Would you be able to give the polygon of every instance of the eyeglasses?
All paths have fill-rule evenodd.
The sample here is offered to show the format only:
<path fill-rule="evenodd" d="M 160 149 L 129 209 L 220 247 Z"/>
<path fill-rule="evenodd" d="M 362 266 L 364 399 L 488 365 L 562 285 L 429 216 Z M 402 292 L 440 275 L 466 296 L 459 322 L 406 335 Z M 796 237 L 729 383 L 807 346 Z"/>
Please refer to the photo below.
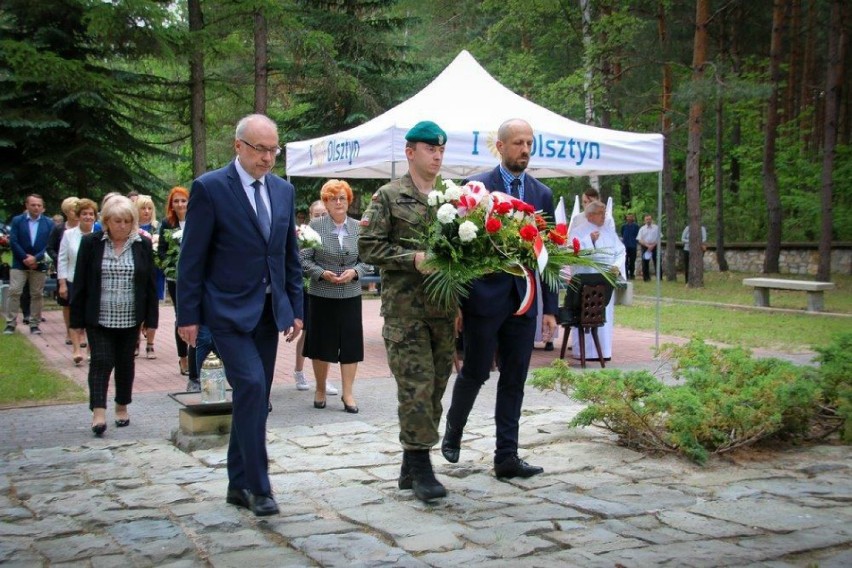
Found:
<path fill-rule="evenodd" d="M 347 202 L 348 198 L 345 196 L 337 196 L 335 197 L 330 197 L 327 201 L 334 202 Z"/>
<path fill-rule="evenodd" d="M 274 157 L 280 155 L 281 151 L 281 146 L 276 146 L 273 148 L 268 148 L 261 146 L 257 146 L 243 139 L 238 139 L 243 143 L 260 154 L 272 153 Z"/>

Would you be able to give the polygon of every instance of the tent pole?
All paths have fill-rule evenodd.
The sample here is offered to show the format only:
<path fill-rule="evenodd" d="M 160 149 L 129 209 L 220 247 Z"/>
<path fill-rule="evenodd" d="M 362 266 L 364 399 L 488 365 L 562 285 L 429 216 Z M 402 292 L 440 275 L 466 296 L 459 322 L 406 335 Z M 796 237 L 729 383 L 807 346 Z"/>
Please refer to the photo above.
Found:
<path fill-rule="evenodd" d="M 660 344 L 661 289 L 661 279 L 660 275 L 661 261 L 661 252 L 660 247 L 663 223 L 662 220 L 662 203 L 663 181 L 663 171 L 658 172 L 658 196 L 657 217 L 659 225 L 655 259 L 656 296 L 655 317 L 655 357 L 658 356 Z"/>

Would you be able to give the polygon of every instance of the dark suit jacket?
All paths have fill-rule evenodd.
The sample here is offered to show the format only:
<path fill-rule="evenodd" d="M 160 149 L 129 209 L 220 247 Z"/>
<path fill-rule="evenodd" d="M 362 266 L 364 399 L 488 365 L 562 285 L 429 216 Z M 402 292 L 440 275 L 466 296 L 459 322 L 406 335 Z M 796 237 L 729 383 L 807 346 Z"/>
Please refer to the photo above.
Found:
<path fill-rule="evenodd" d="M 242 186 L 235 164 L 231 162 L 228 166 L 202 175 L 192 183 L 178 269 L 177 288 L 177 317 L 179 326 L 203 324 L 214 330 L 226 330 L 247 333 L 255 328 L 263 313 L 266 287 L 270 286 L 273 311 L 278 330 L 282 331 L 292 326 L 294 318 L 303 319 L 302 267 L 300 262 L 295 219 L 295 187 L 274 174 L 267 174 L 265 180 L 270 200 L 272 221 L 269 243 L 264 239 L 256 214 Z"/>
<path fill-rule="evenodd" d="M 524 295 L 526 285 L 525 280 L 501 271 L 476 280 L 472 285 L 468 298 L 462 301 L 462 310 L 475 315 L 486 316 L 492 315 L 506 295 L 516 293 L 519 301 Z M 537 211 L 542 211 L 545 218 L 552 223 L 554 219 L 554 207 L 552 190 L 527 173 L 525 177 L 524 190 L 524 201 L 534 206 Z M 507 192 L 498 166 L 495 170 L 471 177 L 469 181 L 481 181 L 489 191 Z M 543 314 L 558 314 L 558 294 L 545 286 L 540 286 L 536 293 L 543 293 Z M 531 309 L 526 312 L 525 317 L 536 317 L 536 309 Z"/>
<path fill-rule="evenodd" d="M 33 255 L 41 265 L 40 269 L 44 270 L 45 254 L 49 237 L 54 225 L 52 220 L 41 214 L 39 219 L 35 242 L 33 243 L 30 236 L 28 218 L 30 214 L 26 212 L 13 218 L 10 229 L 10 244 L 13 254 L 12 269 L 29 270 L 29 268 L 22 262 L 27 255 Z"/>
<path fill-rule="evenodd" d="M 102 262 L 108 240 L 102 240 L 103 232 L 96 231 L 82 237 L 76 263 L 73 293 L 71 300 L 70 327 L 76 329 L 99 326 L 99 322 L 102 285 Z M 144 237 L 131 244 L 135 270 L 134 275 L 134 288 L 136 319 L 136 325 L 144 324 L 149 328 L 155 329 L 158 325 L 159 304 L 156 290 L 154 256 L 151 241 Z"/>

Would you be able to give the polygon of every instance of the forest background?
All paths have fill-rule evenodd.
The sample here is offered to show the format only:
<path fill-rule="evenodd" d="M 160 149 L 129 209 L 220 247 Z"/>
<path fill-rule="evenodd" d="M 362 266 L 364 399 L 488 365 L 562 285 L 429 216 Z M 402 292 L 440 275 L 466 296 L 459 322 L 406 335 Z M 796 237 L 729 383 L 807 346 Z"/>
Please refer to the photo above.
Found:
<path fill-rule="evenodd" d="M 828 255 L 832 242 L 852 241 L 852 164 L 849 53 L 850 6 L 840 0 L 261 0 L 0 0 L 0 218 L 6 220 L 23 209 L 23 197 L 32 191 L 45 196 L 48 212 L 57 212 L 64 196 L 99 197 L 110 191 L 147 193 L 161 205 L 170 188 L 227 163 L 233 156 L 233 125 L 250 112 L 265 112 L 279 124 L 281 143 L 324 135 L 361 124 L 414 94 L 431 81 L 464 48 L 498 80 L 520 95 L 566 117 L 607 128 L 665 134 L 663 239 L 675 243 L 685 225 L 706 225 L 723 271 L 726 242 L 766 242 L 765 273 L 777 272 L 781 242 L 819 242 L 820 279 L 829 280 Z M 658 174 L 546 180 L 556 194 L 569 200 L 593 183 L 615 201 L 617 223 L 628 212 L 657 214 Z M 294 178 L 301 210 L 317 198 L 322 179 Z M 356 216 L 382 180 L 358 180 L 352 183 L 359 197 L 350 212 Z M 665 275 L 674 280 L 675 247 L 666 247 Z M 287 176 L 283 153 L 275 172 Z"/>

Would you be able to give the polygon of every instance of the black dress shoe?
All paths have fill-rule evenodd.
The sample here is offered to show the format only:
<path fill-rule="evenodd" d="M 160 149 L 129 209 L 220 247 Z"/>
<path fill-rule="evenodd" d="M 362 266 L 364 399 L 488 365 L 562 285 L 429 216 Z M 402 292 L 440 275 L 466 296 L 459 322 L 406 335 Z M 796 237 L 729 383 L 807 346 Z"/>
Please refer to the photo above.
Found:
<path fill-rule="evenodd" d="M 279 513 L 279 509 L 275 500 L 271 495 L 257 495 L 250 493 L 250 508 L 256 516 L 267 516 L 274 515 Z"/>
<path fill-rule="evenodd" d="M 91 428 L 92 431 L 96 437 L 102 437 L 108 426 L 104 423 L 100 424 L 93 424 Z"/>
<path fill-rule="evenodd" d="M 236 489 L 228 488 L 226 496 L 226 502 L 229 504 L 250 509 L 251 507 L 251 492 L 247 489 Z"/>
<path fill-rule="evenodd" d="M 533 466 L 520 459 L 517 455 L 512 455 L 501 462 L 494 465 L 494 471 L 497 478 L 512 478 L 517 477 L 528 478 L 544 472 L 543 467 Z"/>
<path fill-rule="evenodd" d="M 544 351 L 553 351 L 554 349 L 554 345 L 552 341 L 547 341 L 549 342 L 546 342 L 544 347 Z"/>
<path fill-rule="evenodd" d="M 356 414 L 360 411 L 357 405 L 350 405 L 348 404 L 341 398 L 344 408 L 345 412 L 349 413 Z"/>
<path fill-rule="evenodd" d="M 459 461 L 460 453 L 460 445 L 463 432 L 462 430 L 453 428 L 448 422 L 446 425 L 445 431 L 441 446 L 441 453 L 448 462 L 452 463 L 456 463 Z"/>

